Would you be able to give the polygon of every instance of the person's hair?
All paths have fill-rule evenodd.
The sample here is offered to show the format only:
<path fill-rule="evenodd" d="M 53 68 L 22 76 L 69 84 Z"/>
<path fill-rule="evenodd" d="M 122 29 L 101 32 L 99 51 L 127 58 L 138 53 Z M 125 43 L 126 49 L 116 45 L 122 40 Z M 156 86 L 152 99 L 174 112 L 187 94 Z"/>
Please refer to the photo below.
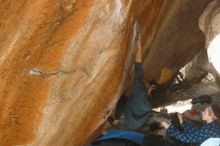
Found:
<path fill-rule="evenodd" d="M 197 103 L 193 106 L 197 109 L 195 110 L 197 110 L 201 113 L 204 112 L 207 107 L 211 105 L 210 104 L 204 103 L 205 104 Z"/>
<path fill-rule="evenodd" d="M 216 104 L 213 104 L 212 107 L 212 109 L 214 113 L 217 118 L 220 118 L 220 106 Z"/>
<path fill-rule="evenodd" d="M 154 107 L 157 106 L 159 106 L 157 105 L 166 101 L 166 90 L 163 86 L 159 85 L 157 85 L 156 88 L 151 91 L 150 98 L 150 102 Z"/>
<path fill-rule="evenodd" d="M 208 95 L 203 95 L 199 96 L 195 98 L 193 98 L 191 102 L 192 104 L 196 109 L 197 110 L 201 113 L 208 107 L 212 105 L 212 97 L 211 97 Z"/>
<path fill-rule="evenodd" d="M 201 104 L 199 108 L 200 112 L 201 113 L 205 111 L 207 109 L 209 113 L 214 119 L 215 120 L 219 119 L 216 117 L 219 117 L 215 114 L 217 114 L 219 109 L 218 108 L 216 105 L 213 105 L 205 103 L 206 104 Z"/>
<path fill-rule="evenodd" d="M 159 84 L 154 80 L 150 80 L 149 83 L 149 85 L 153 86 L 151 85 L 159 86 Z"/>
<path fill-rule="evenodd" d="M 210 104 L 212 103 L 212 97 L 211 97 L 208 95 L 202 95 L 200 96 L 199 96 L 195 98 L 192 99 L 191 103 L 194 105 L 198 103 L 205 104 L 203 103 Z"/>

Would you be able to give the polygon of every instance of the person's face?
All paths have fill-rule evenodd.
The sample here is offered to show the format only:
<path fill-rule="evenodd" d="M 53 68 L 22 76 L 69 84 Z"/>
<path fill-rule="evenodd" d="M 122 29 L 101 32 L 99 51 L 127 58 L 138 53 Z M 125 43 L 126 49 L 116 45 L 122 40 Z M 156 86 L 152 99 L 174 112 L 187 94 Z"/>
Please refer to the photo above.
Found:
<path fill-rule="evenodd" d="M 208 109 L 206 107 L 205 109 L 202 113 L 202 120 L 207 121 L 210 119 L 210 115 Z"/>

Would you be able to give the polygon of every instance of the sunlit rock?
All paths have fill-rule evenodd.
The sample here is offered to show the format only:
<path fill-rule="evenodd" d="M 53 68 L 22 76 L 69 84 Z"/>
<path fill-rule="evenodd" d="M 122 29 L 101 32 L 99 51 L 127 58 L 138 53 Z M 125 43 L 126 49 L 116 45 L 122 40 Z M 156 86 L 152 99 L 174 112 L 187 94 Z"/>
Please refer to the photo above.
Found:
<path fill-rule="evenodd" d="M 220 55 L 220 34 L 218 34 L 210 43 L 209 47 L 208 48 L 208 54 L 210 61 L 213 65 L 219 74 L 220 76 L 220 63 L 219 59 Z M 219 17 L 218 19 L 220 19 L 220 14 Z"/>
<path fill-rule="evenodd" d="M 205 33 L 206 39 L 206 46 L 210 63 L 212 64 L 215 69 L 215 71 L 212 71 L 219 85 L 220 85 L 220 60 L 219 62 L 220 54 L 220 5 L 219 7 L 220 1 L 216 0 L 213 1 L 213 2 L 209 4 L 209 5 L 204 12 L 200 19 L 200 26 L 201 30 Z"/>

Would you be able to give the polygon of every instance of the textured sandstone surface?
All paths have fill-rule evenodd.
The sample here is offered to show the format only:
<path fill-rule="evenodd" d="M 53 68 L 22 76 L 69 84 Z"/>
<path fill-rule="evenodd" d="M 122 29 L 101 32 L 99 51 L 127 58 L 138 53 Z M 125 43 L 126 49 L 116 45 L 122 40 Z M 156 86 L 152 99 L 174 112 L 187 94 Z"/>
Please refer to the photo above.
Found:
<path fill-rule="evenodd" d="M 83 146 L 98 133 L 122 92 L 131 84 L 133 59 L 135 47 L 135 37 L 139 28 L 142 33 L 144 42 L 145 71 L 151 78 L 160 79 L 160 71 L 164 68 L 168 68 L 174 73 L 194 57 L 205 45 L 205 38 L 198 26 L 199 17 L 211 0 L 133 0 L 52 0 L 12 0 L 8 1 L 0 0 L 0 118 L 0 145 L 8 146 L 15 145 L 46 146 Z M 166 75 L 163 80 L 171 80 Z"/>

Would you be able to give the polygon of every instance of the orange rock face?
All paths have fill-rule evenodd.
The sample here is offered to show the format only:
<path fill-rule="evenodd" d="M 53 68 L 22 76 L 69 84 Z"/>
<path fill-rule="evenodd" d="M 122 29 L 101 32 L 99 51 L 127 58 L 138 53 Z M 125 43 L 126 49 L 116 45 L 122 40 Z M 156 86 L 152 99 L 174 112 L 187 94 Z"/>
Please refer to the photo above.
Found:
<path fill-rule="evenodd" d="M 196 24 L 203 10 L 211 0 L 190 1 L 192 0 L 180 1 L 148 0 L 144 1 L 138 0 L 118 0 L 114 1 L 106 0 L 99 1 L 89 0 L 85 1 L 81 0 L 32 0 L 28 1 L 24 0 L 14 1 L 16 0 L 5 1 L 1 0 L 0 11 L 0 145 L 6 146 L 17 145 L 42 146 L 82 146 L 87 144 L 99 131 L 108 116 L 116 103 L 118 98 L 127 87 L 131 78 L 134 50 L 135 52 L 135 37 L 139 28 L 143 36 L 145 52 L 144 51 L 146 73 L 152 77 L 158 79 L 160 78 L 160 70 L 165 67 L 169 68 L 174 72 L 192 58 L 204 45 L 204 37 Z M 183 38 L 192 36 L 196 40 L 189 40 Z M 175 43 L 171 40 L 175 38 Z"/>

